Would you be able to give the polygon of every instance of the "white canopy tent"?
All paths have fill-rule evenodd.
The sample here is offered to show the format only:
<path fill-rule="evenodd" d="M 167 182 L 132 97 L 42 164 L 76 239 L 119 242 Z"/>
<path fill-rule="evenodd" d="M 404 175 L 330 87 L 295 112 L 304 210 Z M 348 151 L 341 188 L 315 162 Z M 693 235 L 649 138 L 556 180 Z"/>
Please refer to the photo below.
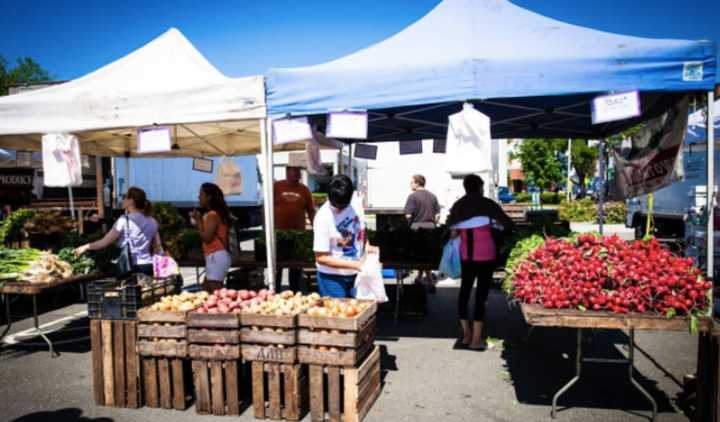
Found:
<path fill-rule="evenodd" d="M 76 80 L 46 88 L 0 98 L 0 148 L 40 151 L 43 134 L 54 132 L 72 133 L 78 137 L 82 155 L 138 157 L 136 135 L 139 128 L 158 126 L 170 126 L 173 139 L 172 151 L 141 156 L 171 157 L 176 156 L 222 156 L 267 153 L 265 130 L 266 109 L 264 80 L 262 76 L 235 78 L 226 77 L 210 64 L 178 30 L 173 28 L 134 52 Z M 272 203 L 272 182 L 265 184 L 265 204 Z M 305 149 L 305 143 L 283 144 L 279 150 Z M 266 160 L 265 181 L 272 181 L 272 160 Z M 272 242 L 268 242 L 268 255 L 274 256 Z M 272 218 L 271 212 L 266 205 L 265 218 Z M 269 271 L 272 287 L 274 271 Z"/>

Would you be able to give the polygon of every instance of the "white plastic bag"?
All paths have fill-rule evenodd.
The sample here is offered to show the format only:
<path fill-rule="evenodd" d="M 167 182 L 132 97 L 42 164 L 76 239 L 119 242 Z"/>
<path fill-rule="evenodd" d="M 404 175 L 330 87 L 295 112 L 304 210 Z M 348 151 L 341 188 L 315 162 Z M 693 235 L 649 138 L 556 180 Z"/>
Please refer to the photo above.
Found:
<path fill-rule="evenodd" d="M 380 303 L 388 302 L 388 298 L 386 294 L 382 273 L 382 266 L 379 260 L 379 256 L 373 253 L 368 255 L 360 273 L 357 275 L 355 283 L 356 293 L 356 298 L 374 300 Z"/>
<path fill-rule="evenodd" d="M 439 271 L 445 274 L 450 278 L 457 279 L 461 277 L 460 239 L 460 237 L 456 237 L 447 242 L 443 249 L 443 254 L 440 262 Z"/>

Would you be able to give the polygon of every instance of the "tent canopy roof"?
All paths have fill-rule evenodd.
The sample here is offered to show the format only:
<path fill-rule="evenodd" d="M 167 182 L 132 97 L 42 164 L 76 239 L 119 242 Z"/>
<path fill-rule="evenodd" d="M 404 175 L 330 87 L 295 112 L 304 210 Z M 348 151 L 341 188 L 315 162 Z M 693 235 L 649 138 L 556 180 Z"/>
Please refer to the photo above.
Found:
<path fill-rule="evenodd" d="M 55 86 L 0 98 L 0 146 L 6 148 L 39 150 L 41 134 L 53 132 L 68 132 L 76 134 L 81 141 L 81 149 L 84 154 L 110 156 L 136 153 L 136 128 L 161 124 L 172 126 L 178 148 L 164 155 L 231 155 L 257 152 L 259 148 L 259 120 L 266 116 L 263 78 L 259 76 L 240 78 L 227 78 L 211 65 L 177 29 L 171 29 L 139 49 L 81 78 Z"/>
<path fill-rule="evenodd" d="M 394 36 L 360 51 L 330 62 L 309 67 L 269 70 L 267 75 L 268 111 L 271 115 L 311 115 L 350 109 L 371 111 L 370 140 L 416 140 L 420 137 L 445 136 L 448 115 L 460 110 L 462 101 L 472 101 L 478 109 L 491 116 L 493 137 L 576 137 L 597 138 L 620 131 L 640 121 L 660 114 L 684 92 L 713 89 L 716 77 L 715 43 L 711 41 L 657 40 L 607 33 L 554 20 L 518 7 L 506 0 L 444 0 L 427 15 Z M 641 90 L 643 118 L 593 126 L 590 117 L 590 100 L 601 93 Z"/>

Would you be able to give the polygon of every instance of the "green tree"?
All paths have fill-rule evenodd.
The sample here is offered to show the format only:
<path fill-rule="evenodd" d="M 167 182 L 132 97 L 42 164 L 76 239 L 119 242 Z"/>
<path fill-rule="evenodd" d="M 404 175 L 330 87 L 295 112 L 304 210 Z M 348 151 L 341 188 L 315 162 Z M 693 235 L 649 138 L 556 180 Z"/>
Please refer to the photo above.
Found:
<path fill-rule="evenodd" d="M 41 66 L 30 57 L 18 58 L 14 67 L 10 67 L 6 59 L 0 54 L 0 95 L 7 95 L 9 92 L 9 87 L 16 84 L 38 82 L 47 81 L 51 80 L 51 76 L 48 71 Z"/>
<path fill-rule="evenodd" d="M 571 152 L 572 164 L 577 176 L 577 180 L 572 181 L 580 187 L 580 198 L 586 196 L 586 181 L 588 176 L 594 174 L 596 168 L 599 155 L 599 146 L 588 146 L 588 139 L 572 139 Z"/>
<path fill-rule="evenodd" d="M 529 183 L 536 186 L 542 191 L 547 190 L 553 183 L 558 184 L 562 182 L 563 170 L 557 155 L 566 147 L 566 141 L 559 139 L 538 139 L 533 138 L 523 140 L 519 146 L 519 151 L 515 155 L 520 161 Z"/>

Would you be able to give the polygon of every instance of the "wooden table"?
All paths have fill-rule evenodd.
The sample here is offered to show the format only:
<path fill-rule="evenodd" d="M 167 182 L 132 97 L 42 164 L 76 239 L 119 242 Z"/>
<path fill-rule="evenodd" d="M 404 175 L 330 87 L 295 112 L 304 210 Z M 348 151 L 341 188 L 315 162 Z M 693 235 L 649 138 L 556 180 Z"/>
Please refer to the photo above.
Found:
<path fill-rule="evenodd" d="M 689 319 L 684 317 L 677 317 L 670 319 L 659 316 L 643 314 L 613 314 L 605 312 L 584 311 L 565 309 L 546 309 L 536 305 L 521 304 L 521 308 L 523 316 L 529 325 L 534 326 L 573 328 L 577 330 L 576 343 L 575 370 L 575 376 L 556 393 L 553 398 L 551 415 L 554 419 L 557 414 L 557 400 L 565 393 L 580 379 L 582 362 L 628 364 L 628 377 L 631 382 L 652 405 L 652 420 L 656 421 L 657 411 L 657 404 L 653 397 L 633 377 L 634 364 L 635 338 L 635 330 L 674 331 L 688 331 L 690 323 Z M 584 329 L 629 329 L 628 359 L 583 358 L 582 353 L 582 333 Z M 713 329 L 712 321 L 708 318 L 698 320 L 698 331 L 707 333 Z"/>
<path fill-rule="evenodd" d="M 0 287 L 0 294 L 2 294 L 5 302 L 5 313 L 7 324 L 6 328 L 0 336 L 0 341 L 4 338 L 11 328 L 12 324 L 10 305 L 10 296 L 15 295 L 32 296 L 34 328 L 34 334 L 38 335 L 48 344 L 51 357 L 55 357 L 57 355 L 54 351 L 52 343 L 40 329 L 37 307 L 37 296 L 43 293 L 62 287 L 89 282 L 103 277 L 103 274 L 97 273 L 75 276 L 68 278 L 55 280 L 45 283 L 32 283 L 16 281 L 10 281 L 3 283 Z"/>

